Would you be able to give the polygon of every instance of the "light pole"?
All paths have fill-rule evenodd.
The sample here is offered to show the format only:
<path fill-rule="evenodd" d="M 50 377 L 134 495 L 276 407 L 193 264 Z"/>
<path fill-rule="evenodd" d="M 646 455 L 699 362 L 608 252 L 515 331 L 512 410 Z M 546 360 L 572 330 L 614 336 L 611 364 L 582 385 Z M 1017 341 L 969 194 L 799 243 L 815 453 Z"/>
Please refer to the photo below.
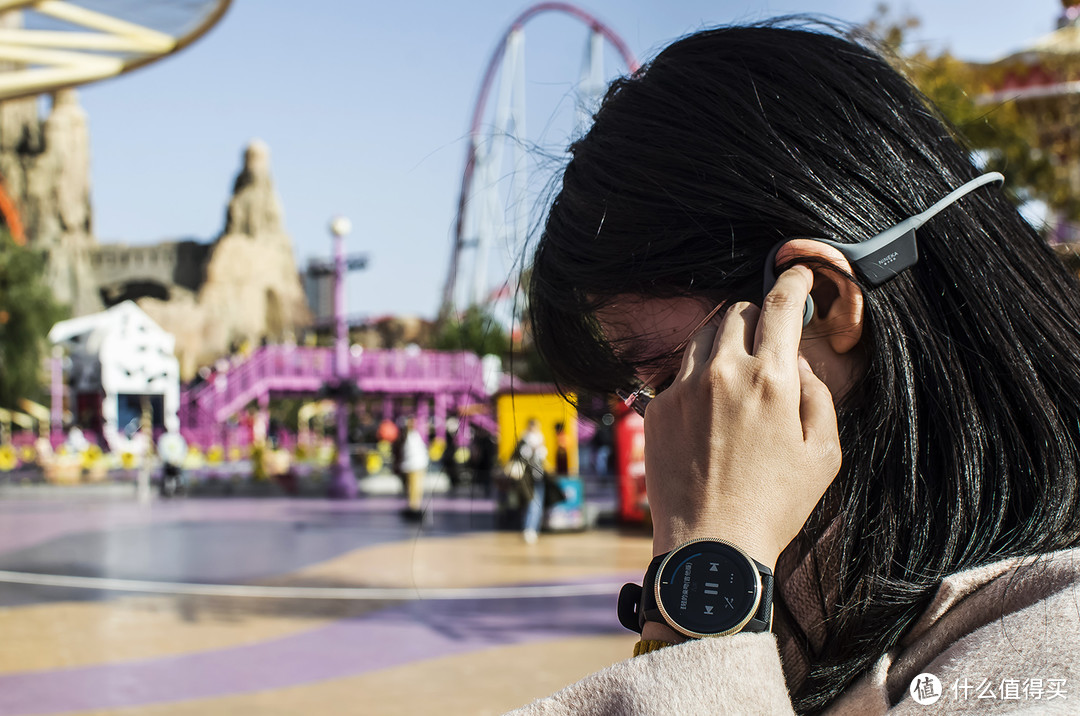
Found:
<path fill-rule="evenodd" d="M 50 364 L 51 382 L 50 423 L 49 427 L 50 445 L 54 450 L 64 441 L 63 420 L 63 402 L 64 392 L 63 369 L 64 352 L 61 346 L 57 345 L 52 347 L 52 355 Z"/>
<path fill-rule="evenodd" d="M 330 496 L 349 500 L 357 496 L 357 482 L 351 466 L 351 459 L 348 442 L 348 398 L 350 391 L 345 390 L 349 380 L 349 340 L 345 306 L 345 280 L 347 265 L 344 249 L 344 238 L 351 230 L 351 221 L 342 215 L 332 219 L 329 227 L 333 238 L 334 262 L 334 289 L 333 310 L 335 325 L 335 348 L 334 373 L 336 380 L 335 400 L 336 406 L 336 429 L 337 459 L 331 470 Z"/>

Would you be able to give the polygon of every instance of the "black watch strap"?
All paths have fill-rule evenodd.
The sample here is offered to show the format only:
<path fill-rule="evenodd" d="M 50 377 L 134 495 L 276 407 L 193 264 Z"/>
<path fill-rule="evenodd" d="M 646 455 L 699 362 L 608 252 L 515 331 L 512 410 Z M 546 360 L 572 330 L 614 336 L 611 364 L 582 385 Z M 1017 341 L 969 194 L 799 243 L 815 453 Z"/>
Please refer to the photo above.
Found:
<path fill-rule="evenodd" d="M 618 604 L 618 614 L 620 622 L 625 628 L 638 633 L 642 632 L 646 621 L 663 621 L 656 603 L 654 587 L 656 574 L 667 553 L 652 558 L 644 577 L 642 585 L 631 583 L 625 584 L 620 593 Z"/>
<path fill-rule="evenodd" d="M 621 624 L 629 630 L 641 633 L 647 621 L 666 623 L 655 598 L 655 580 L 660 567 L 668 553 L 654 557 L 650 563 L 641 585 L 626 583 L 621 590 L 618 602 L 618 616 Z M 741 631 L 756 632 L 768 631 L 771 627 L 773 604 L 774 576 L 770 569 L 751 558 L 759 573 L 762 591 L 758 609 L 753 617 L 747 623 Z"/>
<path fill-rule="evenodd" d="M 762 632 L 769 631 L 771 627 L 773 608 L 774 584 L 774 576 L 771 570 L 753 559 L 753 561 L 758 570 L 761 581 L 762 592 L 758 610 L 748 623 L 744 626 L 743 631 L 754 632 Z"/>

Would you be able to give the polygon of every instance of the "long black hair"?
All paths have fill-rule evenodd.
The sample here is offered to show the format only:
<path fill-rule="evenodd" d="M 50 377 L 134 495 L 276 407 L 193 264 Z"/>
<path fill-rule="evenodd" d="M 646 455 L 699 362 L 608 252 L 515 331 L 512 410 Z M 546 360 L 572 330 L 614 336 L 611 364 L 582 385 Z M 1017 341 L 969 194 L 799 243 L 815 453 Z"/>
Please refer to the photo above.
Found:
<path fill-rule="evenodd" d="M 703 31 L 673 43 L 635 75 L 613 82 L 588 134 L 576 142 L 535 252 L 530 279 L 530 314 L 535 343 L 564 388 L 608 391 L 625 386 L 642 362 L 604 341 L 594 315 L 621 296 L 701 298 L 705 306 L 724 299 L 760 301 L 765 253 L 780 240 L 805 236 L 857 242 L 919 212 L 979 173 L 970 153 L 925 98 L 871 48 L 830 27 L 785 22 Z M 927 605 L 944 575 L 1011 556 L 1036 555 L 1080 544 L 1080 287 L 1000 189 L 991 186 L 972 193 L 918 230 L 920 259 L 915 267 L 878 289 L 865 288 L 865 373 L 837 407 L 844 462 L 823 503 L 837 505 L 842 518 L 833 559 L 836 599 L 824 646 L 812 653 L 810 675 L 792 690 L 795 708 L 806 713 L 822 709 L 900 639 Z M 822 529 L 821 507 L 805 529 Z"/>

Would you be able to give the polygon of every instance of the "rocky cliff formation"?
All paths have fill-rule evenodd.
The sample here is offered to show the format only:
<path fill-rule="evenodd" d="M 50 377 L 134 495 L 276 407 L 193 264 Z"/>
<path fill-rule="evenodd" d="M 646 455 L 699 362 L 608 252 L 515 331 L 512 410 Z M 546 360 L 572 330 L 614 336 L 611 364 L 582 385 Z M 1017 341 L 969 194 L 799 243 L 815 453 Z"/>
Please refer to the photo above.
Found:
<path fill-rule="evenodd" d="M 281 340 L 294 335 L 296 330 L 310 321 L 306 300 L 294 258 L 292 244 L 283 227 L 283 214 L 270 172 L 269 151 L 265 144 L 257 140 L 249 145 L 228 206 L 224 231 L 214 244 L 205 267 L 205 279 L 196 296 L 176 296 L 169 302 L 145 297 L 138 302 L 163 328 L 176 335 L 182 375 L 189 379 L 201 365 L 208 364 L 228 351 L 230 346 L 244 341 Z"/>
<path fill-rule="evenodd" d="M 131 246 L 98 243 L 93 233 L 89 167 L 90 155 L 87 119 L 73 89 L 56 93 L 44 120 L 39 116 L 39 98 L 0 102 L 0 177 L 17 207 L 29 243 L 48 252 L 47 278 L 58 299 L 70 306 L 73 317 L 93 313 L 122 300 L 131 298 L 176 338 L 176 350 L 184 379 L 192 378 L 198 368 L 228 353 L 230 346 L 247 341 L 282 340 L 310 322 L 306 301 L 270 171 L 269 149 L 257 140 L 248 147 L 228 207 L 223 234 L 209 247 L 186 242 Z"/>
<path fill-rule="evenodd" d="M 91 255 L 97 244 L 92 232 L 89 167 L 89 137 L 86 114 L 78 102 L 75 90 L 63 90 L 53 95 L 51 109 L 43 122 L 39 117 L 37 97 L 0 103 L 0 172 L 7 190 L 17 204 L 27 237 L 37 246 L 48 251 L 47 275 L 58 299 L 71 307 L 73 315 L 91 313 L 103 309 L 91 261 Z"/>

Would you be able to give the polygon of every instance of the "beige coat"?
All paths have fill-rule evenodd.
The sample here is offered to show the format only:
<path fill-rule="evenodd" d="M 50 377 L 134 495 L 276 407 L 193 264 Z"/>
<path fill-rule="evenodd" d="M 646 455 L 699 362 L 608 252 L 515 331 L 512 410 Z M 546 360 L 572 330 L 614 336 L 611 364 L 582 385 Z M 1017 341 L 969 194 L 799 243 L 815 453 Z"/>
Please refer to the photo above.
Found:
<path fill-rule="evenodd" d="M 1080 714 L 1080 548 L 1034 559 L 1008 560 L 951 576 L 943 581 L 933 602 L 897 648 L 884 655 L 865 677 L 846 690 L 826 713 L 837 716 L 871 716 L 875 714 Z M 552 695 L 512 713 L 524 716 L 556 714 L 647 714 L 651 715 L 732 714 L 792 714 L 775 635 L 764 633 L 691 641 L 618 663 Z M 940 680 L 942 695 L 934 705 L 918 705 L 909 693 L 914 678 L 928 672 Z"/>

